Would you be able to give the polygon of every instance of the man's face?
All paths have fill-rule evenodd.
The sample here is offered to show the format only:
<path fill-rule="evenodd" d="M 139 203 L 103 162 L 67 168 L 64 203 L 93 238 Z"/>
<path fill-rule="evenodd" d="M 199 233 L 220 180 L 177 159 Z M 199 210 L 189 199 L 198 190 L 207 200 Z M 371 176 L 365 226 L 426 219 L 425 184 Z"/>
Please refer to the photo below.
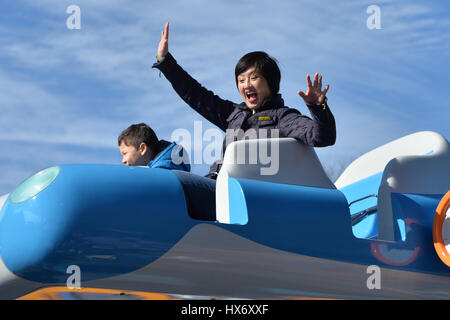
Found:
<path fill-rule="evenodd" d="M 122 156 L 122 163 L 127 165 L 130 166 L 143 166 L 147 165 L 147 162 L 145 156 L 146 151 L 145 144 L 141 143 L 139 150 L 135 147 L 131 145 L 127 145 L 124 140 L 122 141 L 119 146 L 120 152 Z"/>
<path fill-rule="evenodd" d="M 248 69 L 244 72 L 238 75 L 237 79 L 238 85 L 238 90 L 247 106 L 249 108 L 252 110 L 257 110 L 262 104 L 264 100 L 271 96 L 271 92 L 266 79 L 262 76 L 260 72 L 253 67 Z"/>

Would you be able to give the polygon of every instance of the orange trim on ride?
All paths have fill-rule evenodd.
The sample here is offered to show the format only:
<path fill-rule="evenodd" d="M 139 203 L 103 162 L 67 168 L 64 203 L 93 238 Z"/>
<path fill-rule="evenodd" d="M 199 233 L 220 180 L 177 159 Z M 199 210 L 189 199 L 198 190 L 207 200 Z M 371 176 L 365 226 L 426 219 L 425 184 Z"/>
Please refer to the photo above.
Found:
<path fill-rule="evenodd" d="M 434 246 L 437 253 L 440 259 L 450 268 L 450 254 L 445 247 L 444 240 L 442 237 L 442 232 L 443 224 L 445 219 L 446 213 L 450 206 L 450 189 L 444 196 L 441 200 L 437 208 L 433 223 L 433 236 Z"/>
<path fill-rule="evenodd" d="M 343 300 L 345 299 L 335 298 L 329 298 L 311 297 L 302 297 L 291 296 L 287 297 L 283 297 L 280 299 L 291 300 Z"/>
<path fill-rule="evenodd" d="M 166 294 L 146 292 L 108 289 L 91 288 L 71 289 L 60 286 L 53 287 L 48 287 L 40 289 L 19 298 L 16 300 L 65 300 L 61 293 L 80 293 L 99 294 L 101 300 L 108 300 L 108 295 L 117 296 L 113 298 L 123 297 L 123 299 L 150 300 L 184 300 L 180 298 L 175 298 Z M 328 298 L 304 296 L 285 296 L 277 299 L 286 300 L 343 300 L 338 298 Z M 96 298 L 94 295 L 90 297 L 86 297 L 88 301 Z M 202 298 L 208 298 L 207 296 Z"/>
<path fill-rule="evenodd" d="M 61 295 L 61 293 L 69 293 L 80 294 L 84 293 L 93 294 L 89 299 L 96 299 L 95 294 L 97 294 L 99 299 L 107 300 L 109 294 L 111 299 L 114 294 L 118 298 L 128 299 L 145 300 L 181 300 L 172 297 L 166 294 L 146 292 L 134 291 L 121 290 L 107 289 L 91 288 L 71 289 L 67 287 L 56 287 L 49 287 L 37 290 L 19 298 L 16 300 L 66 300 Z"/>

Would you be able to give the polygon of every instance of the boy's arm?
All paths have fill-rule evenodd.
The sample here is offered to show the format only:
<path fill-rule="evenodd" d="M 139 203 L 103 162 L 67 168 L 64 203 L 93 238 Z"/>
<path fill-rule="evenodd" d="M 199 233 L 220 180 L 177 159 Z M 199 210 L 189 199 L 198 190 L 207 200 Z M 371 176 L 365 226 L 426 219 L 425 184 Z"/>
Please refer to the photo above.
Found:
<path fill-rule="evenodd" d="M 177 63 L 173 56 L 168 52 L 161 61 L 154 64 L 153 67 L 159 69 L 169 81 L 179 96 L 190 106 L 208 120 L 220 128 L 225 131 L 228 125 L 226 120 L 235 108 L 234 103 L 230 101 L 222 99 L 202 86 L 184 70 Z"/>

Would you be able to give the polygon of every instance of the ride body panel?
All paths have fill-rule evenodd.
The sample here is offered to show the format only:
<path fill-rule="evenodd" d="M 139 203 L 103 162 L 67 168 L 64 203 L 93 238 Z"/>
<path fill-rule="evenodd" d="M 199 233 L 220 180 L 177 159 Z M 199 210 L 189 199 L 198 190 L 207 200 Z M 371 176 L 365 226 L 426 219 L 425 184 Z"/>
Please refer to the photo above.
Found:
<path fill-rule="evenodd" d="M 236 183 L 229 184 L 230 192 L 230 202 L 235 207 L 241 206 L 247 209 L 247 223 L 243 226 L 229 229 L 244 237 L 267 246 L 282 250 L 316 256 L 335 258 L 342 255 L 342 251 L 337 252 L 336 247 L 341 248 L 348 247 L 353 238 L 350 227 L 350 217 L 346 200 L 342 193 L 335 189 L 331 189 L 284 184 L 242 179 L 229 178 Z"/>
<path fill-rule="evenodd" d="M 88 280 L 130 272 L 146 265 L 157 259 L 174 245 L 195 223 L 187 216 L 184 196 L 181 185 L 174 173 L 169 170 L 140 167 L 129 167 L 118 165 L 62 165 L 60 173 L 53 183 L 32 198 L 21 203 L 13 203 L 10 198 L 6 201 L 1 213 L 0 232 L 0 255 L 7 268 L 15 274 L 28 280 L 52 283 L 64 283 L 67 279 L 66 269 L 70 265 L 76 265 L 83 271 L 83 280 Z M 169 232 L 160 226 L 172 224 Z"/>
<path fill-rule="evenodd" d="M 382 172 L 381 172 L 365 178 L 339 189 L 346 197 L 350 208 L 350 214 L 353 215 L 378 205 L 377 204 L 377 196 L 378 190 L 382 176 Z M 352 229 L 355 236 L 359 238 L 371 238 L 376 237 L 378 233 L 377 216 L 377 212 L 375 211 L 359 222 L 354 224 Z"/>
<path fill-rule="evenodd" d="M 229 184 L 230 206 L 236 208 L 240 206 L 242 210 L 235 211 L 239 217 L 231 217 L 230 225 L 220 223 L 221 227 L 261 244 L 277 249 L 309 256 L 366 265 L 384 265 L 388 267 L 395 267 L 403 270 L 420 271 L 450 276 L 450 271 L 439 260 L 434 251 L 431 231 L 433 214 L 439 200 L 439 194 L 433 197 L 413 195 L 395 195 L 405 207 L 399 213 L 399 220 L 403 218 L 404 224 L 399 224 L 397 231 L 403 233 L 403 238 L 396 241 L 388 241 L 358 238 L 353 235 L 347 200 L 341 191 L 334 189 L 318 188 L 230 178 L 234 182 Z M 411 207 L 415 214 L 409 214 Z M 395 212 L 399 211 L 396 207 Z"/>
<path fill-rule="evenodd" d="M 422 297 L 434 292 L 437 282 L 444 286 L 450 282 L 450 271 L 435 255 L 429 237 L 429 211 L 438 196 L 426 197 L 419 195 L 393 195 L 400 206 L 408 206 L 402 216 L 407 222 L 409 209 L 414 208 L 416 223 L 406 224 L 404 241 L 381 241 L 374 239 L 360 239 L 353 236 L 347 200 L 341 190 L 231 178 L 230 189 L 231 210 L 240 212 L 240 224 L 209 222 L 191 219 L 187 211 L 182 186 L 174 173 L 168 170 L 108 165 L 63 165 L 58 177 L 45 189 L 32 198 L 22 203 L 12 203 L 8 198 L 0 214 L 0 254 L 6 268 L 16 276 L 35 283 L 35 288 L 67 283 L 67 266 L 78 265 L 82 273 L 83 286 L 101 288 L 226 296 L 245 297 L 283 297 L 287 294 L 326 297 L 371 297 L 365 284 L 368 265 L 381 266 L 383 275 L 402 276 L 402 282 L 390 281 L 386 289 L 372 296 L 385 297 L 398 297 L 406 291 L 412 292 L 408 297 Z M 0 291 L 6 288 L 0 280 Z M 348 280 L 353 284 L 344 287 Z M 420 282 L 412 281 L 420 276 Z"/>

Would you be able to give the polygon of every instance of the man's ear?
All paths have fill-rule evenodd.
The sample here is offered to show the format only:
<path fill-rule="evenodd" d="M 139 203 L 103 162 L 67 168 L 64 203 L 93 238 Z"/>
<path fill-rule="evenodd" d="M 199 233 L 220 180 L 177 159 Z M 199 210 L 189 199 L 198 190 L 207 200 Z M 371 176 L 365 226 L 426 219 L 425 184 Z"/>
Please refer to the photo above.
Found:
<path fill-rule="evenodd" d="M 141 155 L 142 156 L 146 155 L 148 151 L 148 149 L 147 145 L 143 142 L 142 142 L 139 147 L 139 152 Z"/>

